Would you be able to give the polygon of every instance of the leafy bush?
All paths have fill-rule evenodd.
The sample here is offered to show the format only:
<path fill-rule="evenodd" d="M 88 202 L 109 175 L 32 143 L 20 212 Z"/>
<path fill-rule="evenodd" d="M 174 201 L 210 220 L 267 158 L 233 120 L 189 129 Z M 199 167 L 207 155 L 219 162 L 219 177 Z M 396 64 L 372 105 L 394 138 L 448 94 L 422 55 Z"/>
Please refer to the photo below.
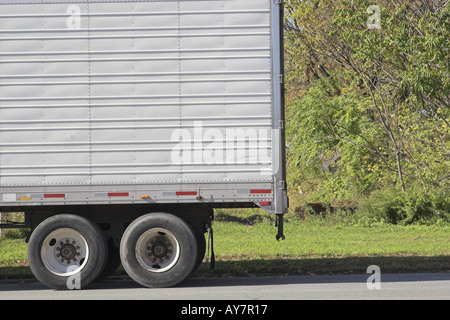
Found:
<path fill-rule="evenodd" d="M 4 237 L 8 239 L 23 239 L 27 238 L 30 233 L 30 230 L 28 229 L 5 229 L 7 230 L 3 230 L 2 234 L 4 234 Z"/>
<path fill-rule="evenodd" d="M 450 197 L 447 189 L 434 189 L 426 191 L 419 186 L 409 187 L 407 192 L 402 192 L 401 188 L 395 187 L 374 191 L 371 195 L 359 202 L 359 214 L 376 220 L 394 224 L 409 224 L 417 222 L 423 223 L 450 222 Z"/>

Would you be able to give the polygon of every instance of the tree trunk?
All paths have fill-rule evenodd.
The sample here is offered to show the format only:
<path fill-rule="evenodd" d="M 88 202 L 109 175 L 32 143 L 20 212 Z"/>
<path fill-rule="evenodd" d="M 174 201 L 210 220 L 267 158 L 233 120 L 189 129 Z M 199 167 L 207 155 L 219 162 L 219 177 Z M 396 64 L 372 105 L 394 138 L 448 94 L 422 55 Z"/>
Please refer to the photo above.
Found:
<path fill-rule="evenodd" d="M 402 191 L 405 192 L 405 186 L 403 178 L 403 174 L 402 170 L 400 149 L 401 148 L 397 147 L 396 154 L 397 168 L 399 181 L 401 185 Z"/>

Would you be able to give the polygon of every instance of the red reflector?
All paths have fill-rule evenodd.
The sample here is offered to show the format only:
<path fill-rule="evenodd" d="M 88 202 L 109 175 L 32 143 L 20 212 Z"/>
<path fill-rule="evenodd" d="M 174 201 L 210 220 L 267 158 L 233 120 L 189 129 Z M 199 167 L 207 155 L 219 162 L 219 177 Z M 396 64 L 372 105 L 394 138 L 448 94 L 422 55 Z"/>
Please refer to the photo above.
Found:
<path fill-rule="evenodd" d="M 253 194 L 268 194 L 272 193 L 272 190 L 268 189 L 263 189 L 265 190 L 250 190 L 250 193 Z"/>
<path fill-rule="evenodd" d="M 271 202 L 270 201 L 266 201 L 264 202 L 260 202 L 260 206 L 270 206 L 271 204 Z"/>
<path fill-rule="evenodd" d="M 67 196 L 64 194 L 44 194 L 44 198 L 64 198 Z"/>
<path fill-rule="evenodd" d="M 108 193 L 108 197 L 129 197 L 129 193 Z"/>
<path fill-rule="evenodd" d="M 196 196 L 197 194 L 197 192 L 193 191 L 180 191 L 176 192 L 176 195 L 179 196 Z"/>

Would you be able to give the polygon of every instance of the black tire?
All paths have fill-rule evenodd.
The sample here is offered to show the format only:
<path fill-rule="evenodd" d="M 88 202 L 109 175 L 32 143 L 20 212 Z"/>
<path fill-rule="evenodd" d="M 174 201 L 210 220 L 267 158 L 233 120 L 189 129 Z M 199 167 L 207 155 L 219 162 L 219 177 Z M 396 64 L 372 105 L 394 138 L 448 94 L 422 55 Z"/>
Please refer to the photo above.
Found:
<path fill-rule="evenodd" d="M 197 245 L 198 249 L 197 253 L 196 262 L 194 268 L 192 272 L 195 272 L 201 264 L 202 263 L 206 253 L 206 242 L 205 235 L 203 234 L 201 235 L 197 235 Z"/>
<path fill-rule="evenodd" d="M 95 282 L 101 282 L 111 276 L 114 275 L 115 271 L 120 267 L 121 262 L 120 257 L 119 248 L 115 246 L 111 238 L 108 242 L 107 240 L 108 248 L 108 255 L 106 264 L 104 269 L 94 281 Z"/>
<path fill-rule="evenodd" d="M 76 215 L 61 214 L 49 218 L 45 220 L 33 231 L 29 240 L 28 249 L 28 261 L 32 272 L 37 279 L 43 284 L 50 288 L 59 290 L 76 289 L 81 289 L 85 287 L 95 280 L 104 269 L 108 254 L 108 250 L 106 242 L 102 232 L 95 223 Z M 64 272 L 64 267 L 67 263 L 71 269 Z M 74 281 L 73 286 L 70 285 L 68 281 Z M 59 263 L 60 258 L 65 261 Z"/>
<path fill-rule="evenodd" d="M 125 270 L 132 279 L 143 286 L 151 288 L 163 288 L 172 287 L 178 284 L 190 275 L 195 266 L 197 255 L 197 240 L 191 227 L 183 220 L 171 214 L 163 213 L 153 213 L 142 216 L 131 223 L 122 236 L 120 247 L 120 253 L 122 264 Z"/>

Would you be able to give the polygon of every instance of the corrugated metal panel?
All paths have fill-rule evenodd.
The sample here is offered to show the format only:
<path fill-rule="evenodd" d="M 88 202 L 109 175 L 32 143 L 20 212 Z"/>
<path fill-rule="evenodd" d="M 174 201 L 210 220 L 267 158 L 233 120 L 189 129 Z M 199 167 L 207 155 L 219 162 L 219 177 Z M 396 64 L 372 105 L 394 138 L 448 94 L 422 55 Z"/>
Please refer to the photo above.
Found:
<path fill-rule="evenodd" d="M 272 88 L 271 31 L 271 0 L 228 0 L 224 1 L 157 1 L 117 2 L 75 1 L 80 10 L 79 28 L 67 29 L 71 2 L 55 3 L 35 1 L 30 5 L 0 3 L 0 152 L 0 182 L 2 186 L 31 186 L 113 184 L 131 183 L 136 184 L 252 181 L 271 181 L 271 169 Z"/>

